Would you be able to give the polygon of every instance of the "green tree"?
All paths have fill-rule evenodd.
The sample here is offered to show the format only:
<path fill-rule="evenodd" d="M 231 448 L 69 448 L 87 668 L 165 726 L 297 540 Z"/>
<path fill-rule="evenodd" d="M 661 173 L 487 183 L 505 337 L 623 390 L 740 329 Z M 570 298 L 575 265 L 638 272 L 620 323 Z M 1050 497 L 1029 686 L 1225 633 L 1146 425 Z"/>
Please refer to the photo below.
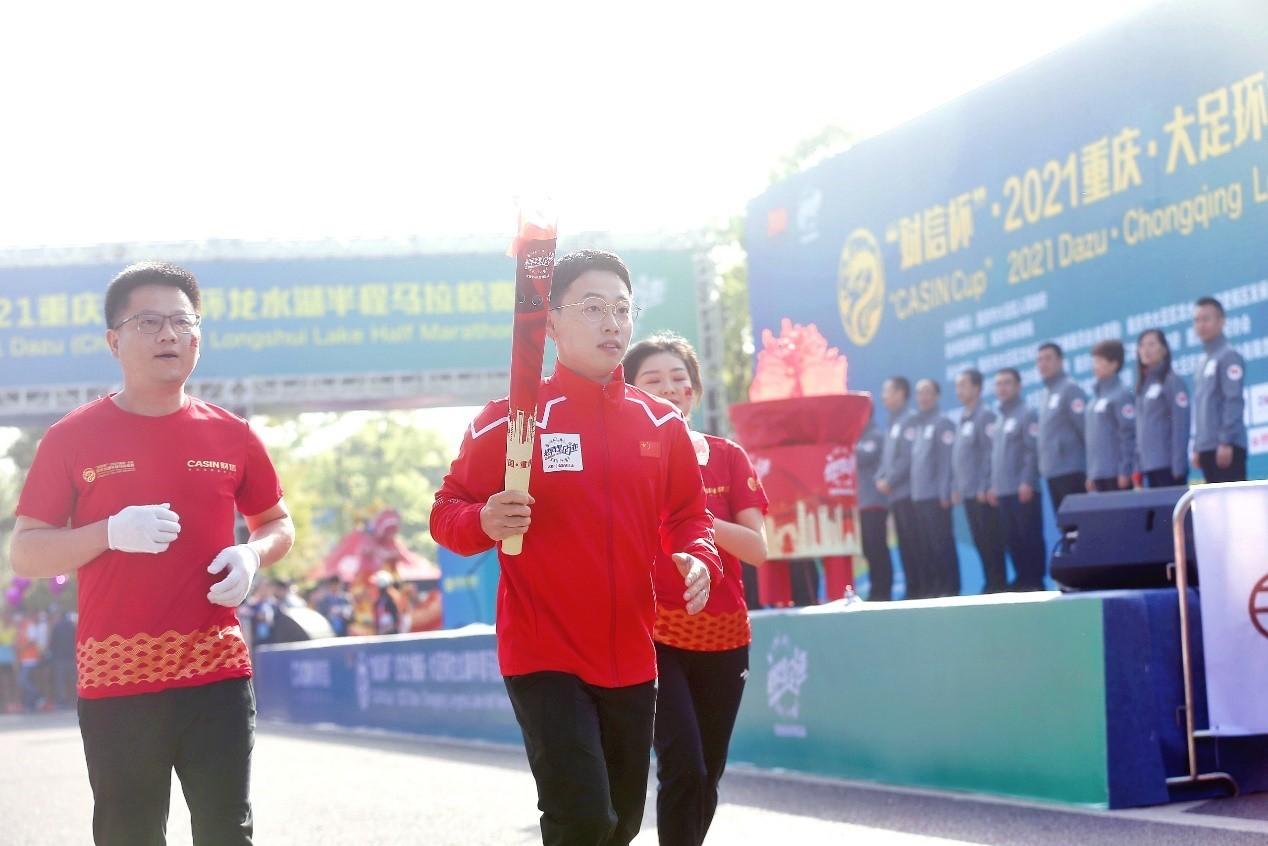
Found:
<path fill-rule="evenodd" d="M 338 540 L 387 508 L 395 508 L 402 516 L 401 536 L 408 547 L 434 561 L 437 549 L 429 534 L 428 518 L 434 496 L 452 459 L 452 449 L 437 432 L 416 426 L 409 412 L 388 412 L 374 415 L 348 437 L 329 448 L 315 452 L 304 446 L 338 418 L 333 414 L 321 425 L 311 426 L 292 419 L 270 428 L 268 443 L 286 490 L 286 500 L 296 524 L 297 544 L 289 556 L 277 565 L 279 575 L 302 577 L 313 571 Z"/>

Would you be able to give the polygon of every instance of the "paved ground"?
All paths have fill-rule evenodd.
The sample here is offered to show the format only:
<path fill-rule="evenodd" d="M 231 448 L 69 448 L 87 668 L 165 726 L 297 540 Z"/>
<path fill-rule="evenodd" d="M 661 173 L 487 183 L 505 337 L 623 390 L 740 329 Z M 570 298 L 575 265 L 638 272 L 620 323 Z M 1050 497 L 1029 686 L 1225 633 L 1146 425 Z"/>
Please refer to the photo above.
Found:
<path fill-rule="evenodd" d="M 538 842 L 534 787 L 521 750 L 449 744 L 419 739 L 267 725 L 260 730 L 255 768 L 256 842 L 262 846 L 322 846 L 353 843 L 392 846 L 396 844 L 527 846 Z M 710 844 L 877 844 L 881 846 L 1012 846 L 1207 846 L 1268 843 L 1268 799 L 1261 797 L 1124 812 L 1083 811 L 930 792 L 891 790 L 849 783 L 803 779 L 737 770 L 728 774 Z M 78 846 L 91 843 L 91 800 L 74 716 L 66 714 L 0 717 L 0 843 L 5 846 Z M 174 784 L 169 843 L 190 844 L 189 823 L 178 785 Z M 655 846 L 654 804 L 650 793 L 644 829 L 635 846 Z"/>

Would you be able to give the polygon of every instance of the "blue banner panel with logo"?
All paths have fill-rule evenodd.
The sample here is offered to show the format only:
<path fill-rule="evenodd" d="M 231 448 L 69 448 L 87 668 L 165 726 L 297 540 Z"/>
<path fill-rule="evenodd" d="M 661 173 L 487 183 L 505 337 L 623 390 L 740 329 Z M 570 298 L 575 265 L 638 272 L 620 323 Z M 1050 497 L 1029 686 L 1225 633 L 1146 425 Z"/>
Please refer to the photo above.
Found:
<path fill-rule="evenodd" d="M 1246 359 L 1252 476 L 1268 474 L 1268 22 L 1268 5 L 1259 0 L 1216 0 L 1199 3 L 1167 1 L 776 185 L 750 205 L 746 233 L 754 330 L 779 331 L 781 317 L 815 325 L 849 357 L 850 389 L 877 391 L 888 374 L 935 378 L 943 384 L 942 408 L 956 406 L 950 382 L 963 368 L 976 367 L 988 376 L 1004 366 L 1021 369 L 1027 392 L 1039 386 L 1033 362 L 1038 343 L 1052 339 L 1065 347 L 1069 371 L 1086 387 L 1092 382 L 1090 348 L 1101 339 L 1120 338 L 1129 350 L 1123 380 L 1133 382 L 1135 338 L 1144 328 L 1161 327 L 1169 340 L 1176 368 L 1189 382 L 1204 350 L 1191 328 L 1193 300 L 1207 294 L 1221 298 L 1228 312 L 1227 335 Z"/>
<path fill-rule="evenodd" d="M 255 655 L 258 706 L 261 717 L 300 723 L 328 723 L 348 727 L 367 727 L 425 735 L 507 743 L 521 743 L 521 736 L 499 670 L 494 636 L 489 626 L 483 632 L 463 631 L 380 637 L 346 638 L 259 647 Z"/>
<path fill-rule="evenodd" d="M 473 556 L 463 556 L 439 546 L 437 559 L 442 573 L 441 585 L 443 597 L 443 624 L 445 629 L 453 629 L 476 623 L 491 625 L 495 622 L 496 600 L 500 568 L 497 547 Z"/>
<path fill-rule="evenodd" d="M 508 368 L 514 299 L 514 259 L 495 253 L 297 259 L 189 261 L 181 264 L 197 274 L 202 290 L 202 358 L 195 376 L 202 379 L 502 369 Z M 0 388 L 115 383 L 119 372 L 106 347 L 102 311 L 106 286 L 122 265 L 90 264 L 0 268 Z M 698 338 L 694 255 L 689 249 L 625 251 L 636 299 L 644 308 L 638 330 L 671 329 L 694 341 Z"/>

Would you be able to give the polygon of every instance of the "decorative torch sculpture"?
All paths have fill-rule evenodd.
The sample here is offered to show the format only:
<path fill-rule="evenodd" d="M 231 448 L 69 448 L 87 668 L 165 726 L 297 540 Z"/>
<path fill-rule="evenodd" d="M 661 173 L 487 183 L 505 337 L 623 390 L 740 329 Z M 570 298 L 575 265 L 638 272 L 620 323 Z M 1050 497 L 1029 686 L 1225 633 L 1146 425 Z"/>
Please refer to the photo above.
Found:
<path fill-rule="evenodd" d="M 828 344 L 815 325 L 795 325 L 784 318 L 779 337 L 764 329 L 748 403 L 736 404 L 729 409 L 736 437 L 752 458 L 770 502 L 766 523 L 770 552 L 768 562 L 758 570 L 761 604 L 778 607 L 792 604 L 789 562 L 795 559 L 820 558 L 824 565 L 827 599 L 841 599 L 854 582 L 852 557 L 859 552 L 854 449 L 872 411 L 870 394 L 847 392 L 847 359 Z"/>

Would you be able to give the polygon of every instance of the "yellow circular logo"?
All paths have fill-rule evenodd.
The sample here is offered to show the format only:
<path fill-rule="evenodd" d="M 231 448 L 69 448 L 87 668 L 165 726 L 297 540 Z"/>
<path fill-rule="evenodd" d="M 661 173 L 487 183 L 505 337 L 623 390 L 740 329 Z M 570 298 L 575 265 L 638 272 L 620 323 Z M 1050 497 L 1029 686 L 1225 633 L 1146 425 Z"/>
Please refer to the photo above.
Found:
<path fill-rule="evenodd" d="M 838 271 L 838 304 L 843 327 L 851 342 L 859 346 L 867 345 L 876 335 L 883 315 L 885 288 L 883 260 L 879 243 L 869 230 L 860 228 L 850 234 L 842 251 Z"/>
<path fill-rule="evenodd" d="M 750 477 L 747 481 L 748 486 L 750 490 L 755 492 L 757 489 L 757 481 L 754 477 Z"/>
<path fill-rule="evenodd" d="M 96 477 L 96 473 L 94 469 L 88 468 L 82 471 L 82 477 L 86 483 L 90 483 L 94 481 Z"/>

